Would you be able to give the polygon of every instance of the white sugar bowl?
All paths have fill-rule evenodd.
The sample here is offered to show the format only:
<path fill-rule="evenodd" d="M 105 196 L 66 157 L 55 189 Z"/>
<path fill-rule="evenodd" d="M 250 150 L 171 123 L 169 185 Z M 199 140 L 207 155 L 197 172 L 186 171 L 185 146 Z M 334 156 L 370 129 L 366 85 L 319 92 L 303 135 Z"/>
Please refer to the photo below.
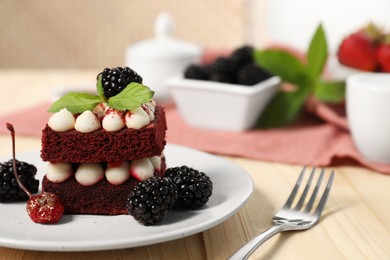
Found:
<path fill-rule="evenodd" d="M 154 29 L 155 33 L 155 38 L 141 41 L 133 45 L 128 46 L 126 50 L 126 66 L 130 67 L 143 77 L 143 84 L 151 88 L 155 93 L 154 98 L 160 102 L 168 102 L 171 98 L 170 94 L 167 87 L 164 83 L 166 79 L 183 72 L 188 65 L 192 63 L 198 63 L 201 58 L 202 51 L 200 47 L 193 44 L 176 39 L 172 36 L 174 25 L 172 18 L 166 13 L 161 13 L 156 20 Z"/>

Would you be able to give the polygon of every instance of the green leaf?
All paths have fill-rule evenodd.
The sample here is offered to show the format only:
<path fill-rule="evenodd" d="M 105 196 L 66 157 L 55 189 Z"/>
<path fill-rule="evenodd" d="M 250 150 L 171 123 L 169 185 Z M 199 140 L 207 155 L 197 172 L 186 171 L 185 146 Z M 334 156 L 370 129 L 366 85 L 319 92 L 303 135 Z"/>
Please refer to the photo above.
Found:
<path fill-rule="evenodd" d="M 338 103 L 339 103 L 345 100 L 345 96 L 346 90 L 344 81 L 319 81 L 316 86 L 315 88 L 314 95 L 320 100 L 325 102 Z"/>
<path fill-rule="evenodd" d="M 310 87 L 304 87 L 294 92 L 278 92 L 263 112 L 258 122 L 258 127 L 265 128 L 270 128 L 283 126 L 288 124 L 294 121 L 301 111 L 306 99 L 310 94 Z"/>
<path fill-rule="evenodd" d="M 102 78 L 103 77 L 99 76 L 97 81 L 97 85 L 96 86 L 98 94 L 101 98 L 105 99 L 103 86 L 102 85 Z"/>
<path fill-rule="evenodd" d="M 142 104 L 150 100 L 153 96 L 154 92 L 147 87 L 143 85 L 138 83 L 132 82 L 123 90 L 118 94 L 108 99 L 108 103 L 110 107 L 120 110 L 130 110 L 138 107 Z"/>
<path fill-rule="evenodd" d="M 328 50 L 326 38 L 322 25 L 319 25 L 310 43 L 309 47 L 307 51 L 307 67 L 309 75 L 314 79 L 320 77 L 327 59 L 328 54 Z"/>
<path fill-rule="evenodd" d="M 48 111 L 49 112 L 57 112 L 64 108 L 67 108 L 71 113 L 76 114 L 81 113 L 87 110 L 92 110 L 97 105 L 103 101 L 101 97 L 95 95 L 84 93 L 79 93 L 71 92 L 66 94 L 52 104 Z"/>
<path fill-rule="evenodd" d="M 261 51 L 257 50 L 254 54 L 255 59 L 258 64 L 273 74 L 280 76 L 283 80 L 297 85 L 301 85 L 303 80 L 306 82 L 307 80 L 307 73 L 305 65 L 297 58 L 291 54 L 287 52 L 280 50 L 265 50 Z"/>

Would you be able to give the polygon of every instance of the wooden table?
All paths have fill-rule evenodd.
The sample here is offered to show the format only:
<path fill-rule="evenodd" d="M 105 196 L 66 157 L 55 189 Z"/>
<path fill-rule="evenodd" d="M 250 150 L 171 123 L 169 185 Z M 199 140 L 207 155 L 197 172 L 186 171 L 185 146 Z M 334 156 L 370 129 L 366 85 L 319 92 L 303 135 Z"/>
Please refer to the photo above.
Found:
<path fill-rule="evenodd" d="M 360 167 L 344 166 L 335 168 L 336 178 L 323 218 L 317 226 L 305 232 L 284 233 L 275 237 L 262 246 L 251 258 L 256 259 L 390 259 L 390 177 Z M 225 157 L 241 166 L 252 176 L 255 186 L 253 194 L 240 211 L 223 223 L 204 232 L 181 239 L 149 246 L 119 250 L 92 252 L 43 252 L 23 250 L 0 247 L 0 259 L 150 259 L 225 259 L 247 241 L 270 225 L 272 216 L 283 204 L 301 169 L 300 165 L 290 165 L 230 157 Z M 51 92 L 57 85 L 87 85 L 94 84 L 97 71 L 42 71 L 0 70 L 0 115 L 31 106 L 49 98 Z M 17 152 L 40 150 L 40 138 L 17 136 Z M 0 155 L 11 155 L 10 137 L 0 135 Z"/>

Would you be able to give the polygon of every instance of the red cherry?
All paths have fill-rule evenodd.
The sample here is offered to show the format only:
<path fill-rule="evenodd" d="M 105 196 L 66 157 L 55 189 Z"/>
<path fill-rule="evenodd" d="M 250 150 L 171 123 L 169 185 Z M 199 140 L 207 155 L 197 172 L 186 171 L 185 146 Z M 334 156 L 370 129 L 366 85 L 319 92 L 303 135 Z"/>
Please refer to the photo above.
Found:
<path fill-rule="evenodd" d="M 43 223 L 47 224 L 52 223 L 57 223 L 62 216 L 64 212 L 64 208 L 59 198 L 54 193 L 45 192 L 36 195 L 32 195 L 21 182 L 17 171 L 15 155 L 15 133 L 14 129 L 12 125 L 6 122 L 7 129 L 11 132 L 12 140 L 13 171 L 18 184 L 22 189 L 29 197 L 27 204 L 26 209 L 30 217 L 34 222 L 39 223 Z"/>
<path fill-rule="evenodd" d="M 57 223 L 62 216 L 64 212 L 64 208 L 61 202 L 58 197 L 54 194 L 49 192 L 43 192 L 43 193 L 36 195 L 30 197 L 27 203 L 26 209 L 30 217 L 34 222 L 39 223 Z"/>

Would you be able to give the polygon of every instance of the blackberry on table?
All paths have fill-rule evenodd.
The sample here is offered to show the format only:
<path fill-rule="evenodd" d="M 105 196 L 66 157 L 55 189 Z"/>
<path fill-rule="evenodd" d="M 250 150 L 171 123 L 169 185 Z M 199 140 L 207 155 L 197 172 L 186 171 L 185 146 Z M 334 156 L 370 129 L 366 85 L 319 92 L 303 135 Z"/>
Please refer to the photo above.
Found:
<path fill-rule="evenodd" d="M 250 85 L 254 85 L 271 77 L 272 75 L 257 65 L 253 63 L 245 65 L 237 72 L 236 79 L 237 84 L 245 85 L 250 86 Z"/>
<path fill-rule="evenodd" d="M 104 92 L 104 97 L 109 98 L 116 95 L 126 88 L 126 86 L 132 82 L 134 82 L 142 84 L 142 77 L 138 75 L 135 71 L 128 67 L 119 67 L 115 68 L 106 68 L 100 73 L 97 75 L 102 77 L 102 84 Z"/>
<path fill-rule="evenodd" d="M 28 200 L 29 196 L 20 188 L 14 175 L 12 159 L 8 161 L 0 164 L 0 202 L 24 201 Z M 17 171 L 21 181 L 27 189 L 29 191 L 32 193 L 37 193 L 39 186 L 39 180 L 36 180 L 35 177 L 37 170 L 35 166 L 21 161 L 16 161 Z"/>
<path fill-rule="evenodd" d="M 177 199 L 177 186 L 168 178 L 154 176 L 137 184 L 131 192 L 127 201 L 127 205 L 128 213 L 136 219 L 139 223 L 146 225 L 152 225 L 161 221 L 165 215 L 167 211 L 173 207 Z"/>
<path fill-rule="evenodd" d="M 212 194 L 213 187 L 212 183 L 210 179 L 206 174 L 195 169 L 191 168 L 187 166 L 183 166 L 179 167 L 168 168 L 166 171 L 165 176 L 169 178 L 177 185 L 178 191 L 178 198 L 174 207 L 177 208 L 191 208 L 193 209 L 201 207 L 208 202 L 209 198 Z"/>
<path fill-rule="evenodd" d="M 210 76 L 210 70 L 205 66 L 198 65 L 194 64 L 191 64 L 185 69 L 184 73 L 184 77 L 189 79 L 208 80 Z"/>

